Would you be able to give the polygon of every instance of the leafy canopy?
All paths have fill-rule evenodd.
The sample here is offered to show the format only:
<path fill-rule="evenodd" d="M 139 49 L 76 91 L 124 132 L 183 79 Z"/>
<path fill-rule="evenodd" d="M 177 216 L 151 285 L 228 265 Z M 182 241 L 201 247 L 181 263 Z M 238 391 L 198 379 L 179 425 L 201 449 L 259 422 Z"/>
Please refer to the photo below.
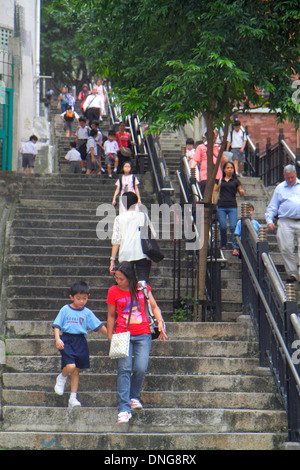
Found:
<path fill-rule="evenodd" d="M 257 0 L 216 0 L 212 1 L 194 0 L 118 0 L 53 0 L 52 9 L 58 22 L 76 29 L 77 43 L 82 53 L 100 73 L 107 75 L 111 80 L 126 112 L 138 111 L 139 115 L 159 127 L 167 125 L 177 126 L 190 121 L 201 112 L 216 123 L 224 120 L 236 107 L 246 109 L 250 106 L 265 106 L 278 111 L 278 117 L 296 119 L 298 112 L 292 101 L 291 75 L 299 70 L 299 10 L 297 1 Z M 267 92 L 262 97 L 261 88 Z"/>

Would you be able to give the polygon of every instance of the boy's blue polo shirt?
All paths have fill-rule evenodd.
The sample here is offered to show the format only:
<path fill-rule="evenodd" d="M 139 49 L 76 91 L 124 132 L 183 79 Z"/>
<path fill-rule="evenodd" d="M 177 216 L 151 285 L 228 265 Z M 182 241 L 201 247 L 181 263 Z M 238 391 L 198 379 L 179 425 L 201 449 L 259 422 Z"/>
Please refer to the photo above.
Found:
<path fill-rule="evenodd" d="M 91 310 L 86 307 L 80 310 L 74 309 L 69 305 L 65 305 L 60 311 L 57 316 L 53 323 L 52 328 L 56 327 L 60 329 L 63 333 L 76 334 L 87 334 L 87 329 L 89 328 L 94 331 L 98 330 L 104 325 L 95 315 Z"/>
<path fill-rule="evenodd" d="M 235 230 L 234 235 L 237 236 L 241 236 L 241 220 L 238 220 Z M 259 226 L 260 228 L 260 223 L 256 220 L 255 219 L 251 219 L 251 221 L 256 232 L 258 232 Z"/>

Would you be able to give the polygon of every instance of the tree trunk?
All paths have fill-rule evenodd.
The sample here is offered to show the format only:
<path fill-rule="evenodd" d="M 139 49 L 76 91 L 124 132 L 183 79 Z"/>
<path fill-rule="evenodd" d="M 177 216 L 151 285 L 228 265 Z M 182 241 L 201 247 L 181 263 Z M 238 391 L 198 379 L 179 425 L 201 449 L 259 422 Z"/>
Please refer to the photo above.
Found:
<path fill-rule="evenodd" d="M 227 115 L 225 120 L 224 135 L 223 140 L 216 164 L 213 163 L 213 140 L 214 124 L 212 116 L 206 116 L 207 131 L 206 135 L 207 139 L 207 180 L 203 198 L 204 208 L 204 240 L 202 248 L 199 250 L 198 271 L 198 300 L 205 300 L 205 287 L 207 263 L 207 255 L 208 251 L 209 235 L 212 213 L 212 196 L 215 184 L 216 176 L 221 160 L 223 152 L 226 147 L 227 137 L 230 119 L 230 115 Z"/>

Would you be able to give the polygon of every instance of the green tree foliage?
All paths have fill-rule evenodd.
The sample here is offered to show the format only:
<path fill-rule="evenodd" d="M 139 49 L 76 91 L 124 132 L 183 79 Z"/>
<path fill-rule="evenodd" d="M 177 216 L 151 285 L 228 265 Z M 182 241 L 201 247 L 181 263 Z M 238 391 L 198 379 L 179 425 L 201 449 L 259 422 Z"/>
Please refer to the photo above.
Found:
<path fill-rule="evenodd" d="M 66 22 L 65 24 L 57 22 L 56 16 L 48 10 L 53 0 L 41 0 L 41 72 L 45 75 L 49 75 L 54 74 L 57 85 L 75 85 L 79 86 L 87 80 L 90 74 L 88 64 L 85 57 L 77 45 L 78 38 L 77 31 L 72 23 Z"/>
<path fill-rule="evenodd" d="M 201 113 L 219 123 L 236 107 L 247 109 L 249 105 L 266 106 L 273 110 L 279 110 L 278 117 L 296 118 L 295 108 L 291 104 L 291 75 L 297 67 L 299 55 L 299 10 L 297 1 L 253 0 L 249 2 L 242 0 L 216 0 L 212 1 L 194 0 L 145 0 L 141 2 L 136 0 L 53 0 L 53 10 L 59 23 L 75 26 L 78 33 L 84 38 L 79 46 L 85 55 L 100 72 L 107 71 L 126 110 L 136 110 L 149 121 L 158 125 L 181 125 Z M 258 89 L 264 89 L 269 94 L 267 98 L 258 93 Z"/>

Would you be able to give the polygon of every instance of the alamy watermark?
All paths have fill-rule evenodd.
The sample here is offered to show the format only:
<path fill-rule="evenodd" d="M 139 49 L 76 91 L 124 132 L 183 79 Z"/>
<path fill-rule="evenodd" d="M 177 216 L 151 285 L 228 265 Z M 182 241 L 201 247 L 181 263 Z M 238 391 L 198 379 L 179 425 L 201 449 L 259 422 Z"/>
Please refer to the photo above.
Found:
<path fill-rule="evenodd" d="M 171 206 L 164 204 L 151 204 L 150 214 L 148 214 L 148 209 L 143 205 L 139 206 L 139 210 L 146 214 L 146 218 L 150 221 L 153 235 L 158 240 L 180 240 L 184 239 L 186 242 L 185 246 L 186 250 L 198 250 L 202 248 L 204 237 L 204 208 L 202 204 L 194 206 L 191 204 L 185 204 L 183 209 L 178 203 Z M 101 240 L 110 239 L 112 238 L 114 222 L 117 215 L 116 208 L 110 204 L 100 204 L 97 208 L 96 215 L 101 218 L 98 223 L 96 229 L 96 235 Z M 148 231 L 147 227 L 140 227 L 141 237 L 147 239 Z"/>
<path fill-rule="evenodd" d="M 294 80 L 291 86 L 293 90 L 294 89 L 297 89 L 293 92 L 292 97 L 292 102 L 296 105 L 298 105 L 300 102 L 300 88 L 297 87 L 300 87 L 300 80 Z"/>
<path fill-rule="evenodd" d="M 292 361 L 294 365 L 299 365 L 300 363 L 300 340 L 296 340 L 291 344 L 292 349 L 296 349 L 297 350 L 293 352 L 292 357 Z"/>

